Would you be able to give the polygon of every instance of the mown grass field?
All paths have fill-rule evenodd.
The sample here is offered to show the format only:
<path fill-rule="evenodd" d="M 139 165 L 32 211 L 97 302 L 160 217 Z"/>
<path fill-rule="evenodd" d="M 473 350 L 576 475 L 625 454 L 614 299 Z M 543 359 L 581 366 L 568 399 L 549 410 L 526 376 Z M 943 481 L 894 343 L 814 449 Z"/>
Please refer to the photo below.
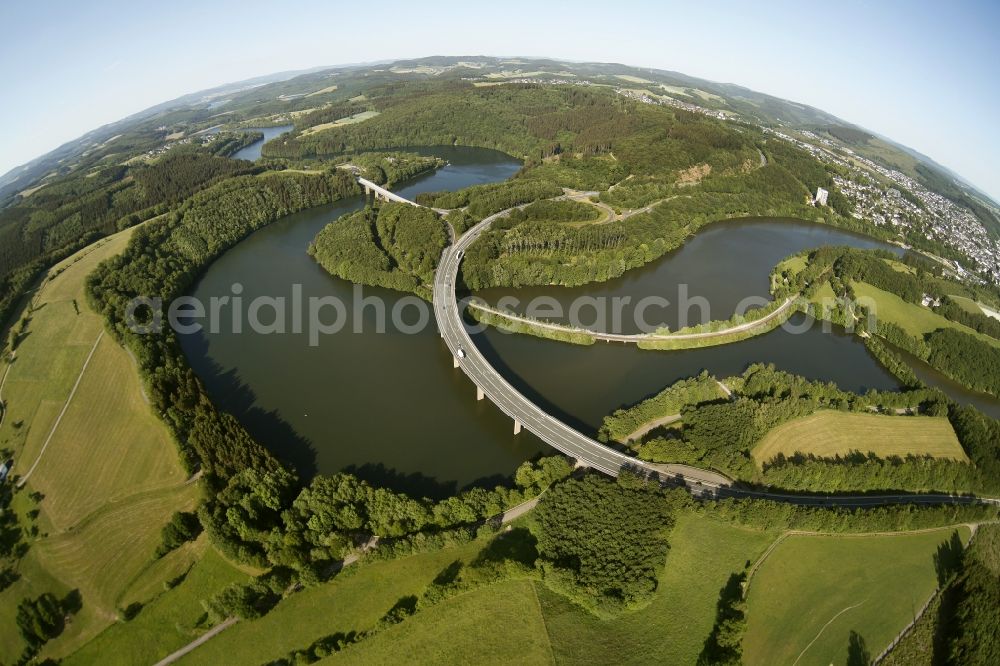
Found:
<path fill-rule="evenodd" d="M 803 270 L 807 265 L 807 260 L 805 256 L 793 255 L 778 263 L 776 267 L 776 272 L 779 274 L 787 270 L 794 274 Z"/>
<path fill-rule="evenodd" d="M 771 430 L 750 452 L 759 466 L 780 454 L 790 456 L 798 452 L 824 457 L 833 457 L 859 450 L 863 453 L 873 452 L 880 457 L 915 455 L 923 455 L 967 461 L 967 456 L 958 440 L 948 419 L 923 416 L 898 416 L 851 413 L 828 410 L 822 410 L 808 416 L 794 419 Z"/>
<path fill-rule="evenodd" d="M 922 338 L 925 334 L 941 328 L 952 328 L 977 337 L 985 342 L 1000 348 L 1000 340 L 977 332 L 970 328 L 952 321 L 923 306 L 907 302 L 895 295 L 863 282 L 854 282 L 853 287 L 858 298 L 871 298 L 876 306 L 875 313 L 878 318 L 899 326 L 912 336 Z"/>
<path fill-rule="evenodd" d="M 832 307 L 835 302 L 837 297 L 828 280 L 818 288 L 812 298 L 811 302 L 817 304 L 821 307 Z"/>
<path fill-rule="evenodd" d="M 899 272 L 911 274 L 916 274 L 916 269 L 913 267 L 899 261 L 894 260 L 890 259 L 883 259 L 883 261 L 893 269 Z"/>
<path fill-rule="evenodd" d="M 797 663 L 802 666 L 840 664 L 848 662 L 848 648 L 851 631 L 858 632 L 871 659 L 877 656 L 912 619 L 914 614 L 930 597 L 937 586 L 934 555 L 956 530 L 946 529 L 910 534 L 866 536 L 827 536 L 791 535 L 773 550 L 751 579 L 748 595 L 747 629 L 744 639 L 744 662 L 747 666 Z M 968 528 L 957 529 L 964 543 L 970 538 Z"/>
<path fill-rule="evenodd" d="M 30 550 L 18 565 L 22 579 L 0 594 L 0 608 L 15 608 L 20 599 L 50 591 L 60 595 L 78 589 L 84 605 L 60 637 L 46 645 L 42 656 L 63 657 L 114 621 L 127 589 L 152 563 L 152 555 L 160 539 L 160 530 L 174 511 L 193 508 L 201 491 L 197 483 L 188 483 L 167 430 L 146 403 L 135 367 L 127 352 L 106 335 L 94 346 L 104 326 L 99 316 L 89 310 L 84 294 L 84 278 L 99 262 L 123 250 L 132 231 L 125 231 L 92 245 L 54 267 L 34 299 L 30 321 L 3 390 L 9 411 L 0 429 L 0 446 L 13 449 L 16 474 L 25 475 L 38 460 L 22 492 L 15 497 L 14 508 L 20 515 L 38 509 L 39 538 L 29 538 Z M 14 661 L 24 646 L 12 623 L 0 622 L 0 662 Z M 54 433 L 52 429 L 78 379 L 78 387 Z M 44 497 L 37 506 L 27 496 L 39 491 Z M 84 372 L 80 372 L 93 349 L 93 355 Z"/>
<path fill-rule="evenodd" d="M 412 663 L 429 664 L 453 663 L 472 664 L 553 664 L 554 660 L 532 580 L 511 580 L 463 594 L 428 609 L 415 621 L 401 623 L 377 635 L 368 642 L 349 648 L 322 661 L 329 665 L 354 664 L 358 665 Z"/>

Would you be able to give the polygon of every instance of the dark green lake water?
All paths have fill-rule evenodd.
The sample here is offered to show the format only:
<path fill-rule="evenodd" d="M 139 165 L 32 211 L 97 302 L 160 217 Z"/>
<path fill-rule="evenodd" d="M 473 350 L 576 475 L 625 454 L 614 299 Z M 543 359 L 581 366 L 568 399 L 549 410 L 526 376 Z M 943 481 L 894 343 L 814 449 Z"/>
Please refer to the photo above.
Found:
<path fill-rule="evenodd" d="M 370 308 L 358 315 L 348 310 L 345 328 L 310 347 L 307 333 L 272 334 L 234 333 L 227 320 L 217 332 L 180 336 L 184 351 L 218 405 L 236 415 L 258 439 L 296 466 L 303 476 L 347 470 L 382 485 L 438 497 L 473 483 L 491 483 L 509 475 L 521 462 L 548 448 L 527 431 L 514 437 L 510 420 L 487 402 L 475 402 L 475 387 L 456 369 L 432 322 L 414 335 L 388 327 L 384 334 L 373 333 L 377 316 Z M 674 381 L 706 369 L 719 376 L 739 373 L 751 362 L 772 362 L 782 369 L 858 391 L 896 388 L 896 382 L 854 337 L 813 327 L 797 335 L 780 329 L 742 343 L 682 352 L 643 351 L 631 346 L 601 344 L 581 347 L 487 330 L 475 340 L 508 379 L 545 408 L 582 431 L 594 433 L 604 414 L 653 394 Z M 591 293 L 644 294 L 666 289 L 693 270 L 720 312 L 744 295 L 767 292 L 767 276 L 774 263 L 794 250 L 825 243 L 870 246 L 874 241 L 817 225 L 760 220 L 713 225 L 691 239 L 685 248 L 620 280 L 579 290 Z M 232 285 L 239 282 L 245 302 L 257 296 L 291 297 L 293 284 L 302 285 L 302 298 L 336 296 L 350 305 L 355 285 L 327 275 L 305 252 L 321 227 L 364 203 L 358 198 L 288 216 L 242 241 L 210 266 L 192 294 L 204 300 L 232 293 Z M 519 163 L 496 151 L 462 148 L 426 149 L 451 161 L 447 167 L 396 189 L 405 196 L 504 180 L 518 171 Z M 365 287 L 364 296 L 381 298 L 389 309 L 407 297 L 392 291 Z"/>
<path fill-rule="evenodd" d="M 575 287 L 557 287 L 497 288 L 481 290 L 476 294 L 493 305 L 504 297 L 520 299 L 521 304 L 512 308 L 523 313 L 525 303 L 531 299 L 543 298 L 554 299 L 567 317 L 541 317 L 553 321 L 567 321 L 571 303 L 583 297 L 592 297 L 607 303 L 607 317 L 595 321 L 595 309 L 587 307 L 579 309 L 583 326 L 593 330 L 629 334 L 643 332 L 634 315 L 635 304 L 648 297 L 666 298 L 671 304 L 665 307 L 652 304 L 640 314 L 650 331 L 665 323 L 672 330 L 713 320 L 728 320 L 747 297 L 769 300 L 769 275 L 772 268 L 785 257 L 803 250 L 826 245 L 844 245 L 863 249 L 880 248 L 902 255 L 902 249 L 865 236 L 824 225 L 794 220 L 752 219 L 723 221 L 705 226 L 682 246 L 659 260 L 628 272 L 620 278 L 602 283 Z M 610 316 L 613 310 L 612 299 L 627 299 L 631 300 L 621 308 L 621 325 L 615 325 Z M 684 294 L 689 301 L 702 300 L 704 307 L 691 306 L 686 320 L 681 315 Z"/>
<path fill-rule="evenodd" d="M 292 125 L 260 128 L 247 128 L 246 131 L 258 131 L 263 134 L 263 138 L 236 151 L 231 157 L 234 159 L 242 159 L 252 161 L 258 160 L 261 156 L 264 143 L 286 132 L 290 131 L 295 127 Z"/>

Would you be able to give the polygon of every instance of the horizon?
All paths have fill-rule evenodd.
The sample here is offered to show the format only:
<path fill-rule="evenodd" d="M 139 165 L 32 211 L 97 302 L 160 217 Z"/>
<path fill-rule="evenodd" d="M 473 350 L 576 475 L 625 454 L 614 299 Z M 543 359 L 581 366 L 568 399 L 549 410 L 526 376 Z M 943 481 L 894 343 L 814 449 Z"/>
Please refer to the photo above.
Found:
<path fill-rule="evenodd" d="M 891 3 L 872 9 L 853 2 L 838 9 L 839 23 L 850 22 L 857 34 L 835 36 L 846 49 L 829 49 L 787 16 L 804 5 L 783 2 L 757 12 L 703 8 L 683 17 L 669 16 L 661 5 L 627 4 L 618 10 L 630 17 L 638 7 L 649 21 L 617 29 L 643 33 L 659 20 L 689 23 L 693 28 L 669 30 L 666 55 L 651 53 L 639 38 L 606 46 L 592 39 L 562 40 L 546 35 L 546 44 L 530 39 L 551 9 L 532 7 L 532 19 L 503 30 L 511 16 L 490 17 L 492 34 L 475 36 L 421 27 L 440 23 L 445 28 L 475 17 L 455 4 L 419 12 L 392 1 L 379 8 L 401 18 L 384 24 L 363 15 L 359 29 L 346 28 L 332 20 L 357 21 L 358 16 L 345 7 L 303 5 L 289 20 L 281 41 L 272 34 L 274 24 L 256 8 L 226 1 L 207 8 L 183 1 L 170 17 L 133 16 L 122 11 L 125 4 L 114 0 L 88 11 L 66 3 L 63 9 L 110 40 L 94 40 L 47 20 L 52 14 L 29 7 L 0 8 L 5 25 L 25 27 L 0 47 L 9 64 L 24 40 L 47 45 L 56 41 L 55 52 L 3 72 L 4 86 L 13 99 L 38 100 L 38 105 L 4 108 L 0 119 L 19 130 L 0 137 L 0 170 L 4 175 L 91 131 L 186 95 L 276 73 L 430 57 L 434 55 L 541 58 L 577 62 L 618 63 L 639 69 L 657 69 L 738 86 L 817 109 L 925 155 L 992 199 L 1000 203 L 1000 175 L 993 170 L 987 157 L 1000 149 L 1000 128 L 990 119 L 1000 99 L 1000 88 L 988 72 L 1000 49 L 987 32 L 993 18 L 1000 18 L 1000 7 L 969 1 L 945 15 L 933 16 L 934 5 Z M 556 14 L 570 34 L 593 29 L 583 8 L 572 17 Z M 433 48 L 405 43 L 428 32 L 435 34 Z M 164 43 L 181 33 L 192 46 L 183 50 Z M 319 48 L 309 36 L 327 37 L 339 40 L 330 47 Z M 102 43 L 138 40 L 142 47 L 121 49 Z M 365 22 L 380 29 L 377 40 L 365 34 Z M 780 48 L 754 50 L 760 42 L 781 43 Z M 806 57 L 789 59 L 784 54 L 801 50 Z M 222 21 L 229 31 L 221 36 L 215 29 Z M 722 54 L 706 48 L 706 41 L 721 48 Z M 950 114 L 950 124 L 940 123 L 943 112 Z M 844 86 L 829 85 L 829 80 L 845 80 Z M 874 30 L 885 44 L 870 39 Z M 298 16 L 314 18 L 304 26 Z M 548 56 L 523 55 L 543 50 Z M 286 41 L 305 31 L 304 39 Z M 518 29 L 524 36 L 506 38 Z M 698 33 L 708 24 L 711 34 Z"/>

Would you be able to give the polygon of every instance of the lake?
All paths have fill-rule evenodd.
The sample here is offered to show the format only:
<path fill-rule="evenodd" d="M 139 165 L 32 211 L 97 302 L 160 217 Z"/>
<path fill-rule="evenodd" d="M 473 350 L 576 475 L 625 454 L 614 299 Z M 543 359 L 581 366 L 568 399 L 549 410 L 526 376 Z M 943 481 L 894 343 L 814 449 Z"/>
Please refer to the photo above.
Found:
<path fill-rule="evenodd" d="M 564 317 L 539 317 L 552 321 L 567 322 L 571 304 L 584 298 L 595 299 L 603 303 L 608 316 L 595 319 L 593 307 L 580 307 L 580 317 L 587 329 L 628 334 L 643 332 L 636 320 L 636 304 L 651 297 L 667 299 L 669 306 L 654 304 L 638 312 L 650 331 L 664 324 L 672 330 L 709 321 L 729 319 L 745 299 L 757 298 L 756 307 L 770 299 L 769 284 L 771 270 L 781 259 L 800 251 L 825 245 L 841 245 L 864 249 L 881 248 L 901 256 L 903 249 L 874 239 L 826 225 L 795 220 L 773 219 L 724 220 L 709 224 L 687 240 L 684 245 L 646 266 L 630 270 L 622 277 L 602 283 L 575 287 L 550 286 L 517 288 L 494 288 L 477 291 L 476 295 L 494 305 L 503 298 L 516 298 L 521 302 L 510 309 L 523 314 L 525 304 L 532 299 L 545 298 L 558 304 Z M 614 299 L 631 299 L 622 309 L 621 325 L 615 325 L 611 317 Z M 686 298 L 690 308 L 683 307 Z"/>
<path fill-rule="evenodd" d="M 306 333 L 273 334 L 236 333 L 224 323 L 218 332 L 180 336 L 183 348 L 216 404 L 236 415 L 260 441 L 296 467 L 303 477 L 346 470 L 381 485 L 438 498 L 470 484 L 493 484 L 509 476 L 520 463 L 550 448 L 526 431 L 514 437 L 511 421 L 487 401 L 477 402 L 475 386 L 456 368 L 433 323 L 412 335 L 389 325 L 383 334 L 373 333 L 379 314 L 372 309 L 348 310 L 345 328 L 311 346 Z M 899 385 L 854 336 L 813 326 L 797 334 L 780 328 L 742 343 L 687 351 L 661 352 L 601 343 L 586 348 L 488 329 L 475 336 L 476 343 L 516 387 L 571 425 L 593 435 L 605 414 L 651 395 L 671 383 L 706 369 L 719 377 L 739 373 L 751 362 L 768 362 L 809 378 L 833 381 L 847 390 L 892 389 Z M 873 246 L 878 242 L 827 227 L 787 221 L 757 220 L 714 224 L 694 236 L 684 248 L 619 280 L 579 289 L 579 293 L 636 294 L 670 290 L 680 278 L 697 274 L 699 288 L 722 312 L 745 294 L 766 294 L 769 269 L 780 257 L 813 244 L 831 243 Z M 193 292 L 203 300 L 231 293 L 233 283 L 240 283 L 245 302 L 257 296 L 290 296 L 293 285 L 301 285 L 303 298 L 333 296 L 352 304 L 356 286 L 327 274 L 305 253 L 310 242 L 327 223 L 364 205 L 361 196 L 291 215 L 251 235 L 211 264 Z M 449 160 L 448 166 L 395 188 L 403 196 L 505 180 L 520 168 L 520 163 L 497 151 L 447 147 L 420 150 Z M 363 296 L 380 298 L 389 310 L 412 296 L 365 286 Z M 795 315 L 789 325 L 805 324 L 805 315 Z M 558 287 L 536 290 L 558 294 Z"/>
<path fill-rule="evenodd" d="M 240 159 L 252 161 L 256 161 L 260 159 L 262 152 L 263 145 L 268 141 L 294 129 L 294 125 L 283 125 L 283 126 L 252 128 L 244 128 L 243 131 L 252 132 L 261 132 L 264 136 L 260 139 L 242 148 L 229 157 L 235 159 Z"/>

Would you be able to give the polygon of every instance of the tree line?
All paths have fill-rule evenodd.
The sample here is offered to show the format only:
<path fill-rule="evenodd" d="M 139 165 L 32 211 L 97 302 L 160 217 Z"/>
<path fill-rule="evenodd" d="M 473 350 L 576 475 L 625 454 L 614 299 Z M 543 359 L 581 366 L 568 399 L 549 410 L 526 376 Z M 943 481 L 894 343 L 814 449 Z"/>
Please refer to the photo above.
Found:
<path fill-rule="evenodd" d="M 316 477 L 303 488 L 293 473 L 283 468 L 266 469 L 248 468 L 232 477 L 214 499 L 199 510 L 200 520 L 218 547 L 230 557 L 255 566 L 289 568 L 304 582 L 315 582 L 326 577 L 338 561 L 376 536 L 388 543 L 471 524 L 493 517 L 535 495 L 572 472 L 572 465 L 560 455 L 522 464 L 515 473 L 513 487 L 501 485 L 491 489 L 475 487 L 437 502 L 375 487 L 349 474 Z"/>
<path fill-rule="evenodd" d="M 863 395 L 844 391 L 832 383 L 816 382 L 778 370 L 769 365 L 754 364 L 739 377 L 725 379 L 735 394 L 735 400 L 674 400 L 671 409 L 679 405 L 683 426 L 676 436 L 659 436 L 642 441 L 638 448 L 638 457 L 655 462 L 677 462 L 714 468 L 744 481 L 793 490 L 827 491 L 932 490 L 943 492 L 1000 492 L 1000 423 L 971 408 L 954 405 L 939 391 L 924 387 L 893 391 L 870 391 Z M 845 455 L 822 458 L 806 454 L 779 456 L 757 470 L 749 452 L 774 427 L 824 408 L 861 413 L 893 413 L 896 408 L 913 408 L 925 416 L 900 418 L 948 418 L 972 464 L 922 456 L 882 457 L 856 452 Z M 608 418 L 604 424 L 619 425 L 618 431 L 663 413 L 656 408 L 659 402 L 670 403 L 672 398 L 684 399 L 694 379 L 685 381 L 654 398 Z M 610 426 L 601 431 L 610 435 Z"/>
<path fill-rule="evenodd" d="M 309 246 L 309 252 L 323 268 L 333 275 L 358 283 L 416 293 L 426 297 L 428 288 L 433 282 L 433 274 L 448 239 L 442 220 L 431 210 L 398 203 L 386 202 L 377 206 L 345 215 L 324 227 Z"/>

